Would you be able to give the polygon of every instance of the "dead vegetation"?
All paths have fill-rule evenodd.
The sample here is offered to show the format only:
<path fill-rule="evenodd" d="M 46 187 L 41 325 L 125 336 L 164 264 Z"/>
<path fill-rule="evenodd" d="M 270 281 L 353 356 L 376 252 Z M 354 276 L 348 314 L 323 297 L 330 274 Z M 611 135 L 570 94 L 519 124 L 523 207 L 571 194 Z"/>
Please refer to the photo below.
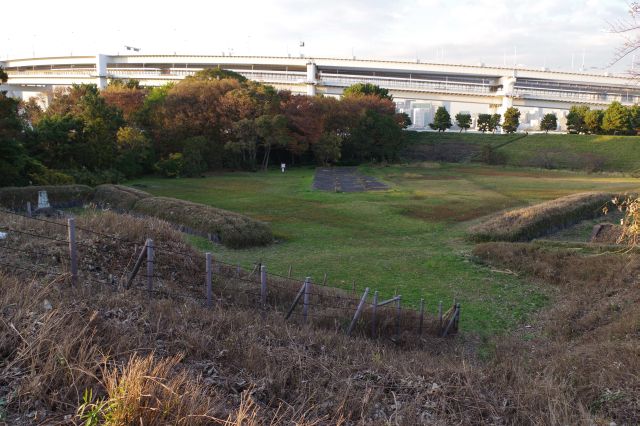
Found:
<path fill-rule="evenodd" d="M 144 198 L 152 197 L 152 195 L 146 192 L 133 188 L 121 185 L 104 184 L 96 187 L 93 198 L 93 202 L 104 208 L 110 208 L 122 211 L 131 211 L 136 203 L 138 201 Z"/>
<path fill-rule="evenodd" d="M 469 237 L 475 242 L 496 241 L 527 241 L 566 227 L 585 219 L 594 218 L 603 214 L 603 209 L 616 195 L 608 193 L 589 192 L 570 195 L 531 206 L 508 211 L 494 215 L 485 221 L 469 228 Z"/>
<path fill-rule="evenodd" d="M 335 325 L 283 321 L 280 311 L 263 312 L 226 301 L 221 292 L 213 309 L 206 309 L 198 298 L 173 298 L 171 291 L 194 292 L 202 290 L 189 285 L 202 271 L 195 251 L 192 263 L 169 253 L 158 259 L 159 275 L 174 277 L 157 282 L 168 294 L 151 297 L 139 290 L 122 291 L 107 283 L 110 270 L 128 264 L 136 249 L 79 231 L 86 245 L 79 251 L 90 272 L 83 272 L 78 288 L 69 287 L 67 276 L 44 275 L 2 266 L 0 277 L 0 411 L 0 418 L 10 424 L 81 424 L 91 418 L 111 424 L 247 424 L 407 424 L 609 424 L 634 424 L 640 422 L 640 380 L 636 374 L 640 365 L 640 290 L 634 280 L 640 270 L 638 258 L 616 255 L 586 257 L 561 251 L 547 251 L 528 244 L 493 243 L 479 245 L 475 254 L 486 261 L 528 274 L 556 288 L 563 297 L 524 333 L 533 334 L 524 341 L 520 335 L 504 336 L 486 345 L 494 355 L 486 362 L 476 358 L 474 340 L 423 337 L 419 344 L 396 344 L 386 339 L 349 338 Z M 184 252 L 191 250 L 165 221 L 137 219 L 109 212 L 78 218 L 78 225 L 136 241 L 151 236 L 169 251 Z M 39 252 L 40 256 L 24 257 L 2 250 L 1 263 L 65 273 L 65 244 L 37 242 L 25 235 L 17 237 L 21 248 Z M 55 237 L 56 225 L 40 223 L 32 229 Z M 2 223 L 12 226 L 23 220 L 1 215 Z"/>
<path fill-rule="evenodd" d="M 226 246 L 232 248 L 242 248 L 254 246 L 266 245 L 272 242 L 273 237 L 269 228 L 265 223 L 252 219 L 242 215 L 200 204 L 166 197 L 143 198 L 134 204 L 134 212 L 156 217 L 191 228 L 200 232 L 213 234 Z"/>

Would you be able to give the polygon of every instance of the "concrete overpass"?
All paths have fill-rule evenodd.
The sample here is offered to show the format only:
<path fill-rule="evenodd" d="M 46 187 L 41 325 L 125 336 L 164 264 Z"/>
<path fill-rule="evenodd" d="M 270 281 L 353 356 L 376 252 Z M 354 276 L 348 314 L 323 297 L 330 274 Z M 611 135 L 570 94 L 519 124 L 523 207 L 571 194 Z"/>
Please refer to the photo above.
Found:
<path fill-rule="evenodd" d="M 375 84 L 388 89 L 393 96 L 399 110 L 409 114 L 416 128 L 426 127 L 438 106 L 446 106 L 452 116 L 459 112 L 469 112 L 475 117 L 480 113 L 502 112 L 511 105 L 521 109 L 521 128 L 535 127 L 544 113 L 553 112 L 559 116 L 561 123 L 571 105 L 582 104 L 595 108 L 603 108 L 614 100 L 629 105 L 640 102 L 640 88 L 631 77 L 577 72 L 562 72 L 543 69 L 511 68 L 477 65 L 444 64 L 397 61 L 326 58 L 238 56 L 135 55 L 101 55 L 14 59 L 0 62 L 9 76 L 8 83 L 0 87 L 14 97 L 27 98 L 42 94 L 48 97 L 55 88 L 69 86 L 75 83 L 90 83 L 104 89 L 110 79 L 138 79 L 142 85 L 156 86 L 179 80 L 200 70 L 217 66 L 235 71 L 250 79 L 272 85 L 277 88 L 310 95 L 340 96 L 344 88 L 358 82 Z"/>

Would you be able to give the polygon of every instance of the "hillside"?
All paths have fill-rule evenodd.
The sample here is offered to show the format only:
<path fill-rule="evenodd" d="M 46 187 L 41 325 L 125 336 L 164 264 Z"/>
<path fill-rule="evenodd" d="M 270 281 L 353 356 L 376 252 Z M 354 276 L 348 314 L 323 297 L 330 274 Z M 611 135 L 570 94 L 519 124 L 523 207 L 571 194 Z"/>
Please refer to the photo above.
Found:
<path fill-rule="evenodd" d="M 77 217 L 79 229 L 99 229 L 106 235 L 117 235 L 120 240 L 84 234 L 80 254 L 87 269 L 75 287 L 70 286 L 65 264 L 66 245 L 55 243 L 57 223 L 35 222 L 0 212 L 0 219 L 10 238 L 2 242 L 1 262 L 0 285 L 0 420 L 12 425 L 43 424 L 80 424 L 90 419 L 111 424 L 295 424 L 306 425 L 329 424 L 580 424 L 637 423 L 640 419 L 638 368 L 638 288 L 630 284 L 639 271 L 637 256 L 608 254 L 593 259 L 574 253 L 553 252 L 523 244 L 495 243 L 477 246 L 477 257 L 528 275 L 562 295 L 555 304 L 525 328 L 479 345 L 471 335 L 454 339 L 424 337 L 399 343 L 383 338 L 347 337 L 340 328 L 284 320 L 276 309 L 262 312 L 231 298 L 229 293 L 216 293 L 215 306 L 208 310 L 196 296 L 198 288 L 184 284 L 202 271 L 194 259 L 201 255 L 184 243 L 183 236 L 163 221 L 138 219 L 110 213 Z M 167 253 L 182 253 L 185 257 L 170 255 L 155 259 L 162 286 L 150 296 L 144 289 L 144 279 L 127 291 L 117 287 L 109 270 L 128 270 L 136 250 L 114 251 L 118 241 L 136 240 L 151 235 Z M 216 278 L 216 288 L 227 288 L 230 282 Z M 593 298 L 603 301 L 593 310 Z M 44 240 L 29 235 L 47 235 Z"/>
<path fill-rule="evenodd" d="M 619 136 L 556 134 L 531 134 L 523 138 L 521 134 L 510 135 L 470 133 L 407 132 L 409 147 L 405 154 L 406 158 L 414 158 L 418 160 L 461 161 L 479 160 L 484 144 L 494 147 L 499 156 L 498 163 L 515 166 L 584 170 L 590 171 L 626 172 L 630 173 L 640 169 L 640 136 Z M 426 154 L 432 158 L 425 158 Z"/>

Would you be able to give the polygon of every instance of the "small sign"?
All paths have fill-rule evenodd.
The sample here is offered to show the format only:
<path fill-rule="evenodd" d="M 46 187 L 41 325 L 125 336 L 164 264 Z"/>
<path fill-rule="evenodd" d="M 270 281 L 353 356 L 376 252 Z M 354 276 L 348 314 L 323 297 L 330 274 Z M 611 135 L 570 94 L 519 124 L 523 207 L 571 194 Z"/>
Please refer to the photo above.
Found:
<path fill-rule="evenodd" d="M 281 163 L 281 169 L 282 173 L 284 173 L 286 168 L 286 164 L 285 163 Z"/>
<path fill-rule="evenodd" d="M 38 194 L 38 209 L 42 209 L 49 208 L 51 207 L 48 200 L 48 195 L 46 191 L 39 191 Z"/>

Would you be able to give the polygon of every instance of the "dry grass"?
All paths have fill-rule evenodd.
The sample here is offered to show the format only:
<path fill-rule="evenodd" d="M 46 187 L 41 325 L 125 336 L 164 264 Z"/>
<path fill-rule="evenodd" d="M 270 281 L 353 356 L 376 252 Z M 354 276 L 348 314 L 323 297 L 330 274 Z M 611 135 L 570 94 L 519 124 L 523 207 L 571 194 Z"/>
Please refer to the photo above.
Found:
<path fill-rule="evenodd" d="M 615 194 L 594 192 L 575 194 L 527 207 L 496 214 L 485 221 L 468 229 L 469 237 L 474 241 L 526 241 L 566 227 L 585 219 L 593 218 L 603 214 L 603 209 L 613 198 Z"/>
<path fill-rule="evenodd" d="M 96 187 L 93 199 L 94 203 L 104 208 L 112 208 L 121 211 L 128 211 L 132 210 L 136 202 L 141 199 L 151 197 L 152 195 L 143 191 L 130 187 L 119 185 L 105 184 Z"/>
<path fill-rule="evenodd" d="M 637 284 L 637 277 L 640 272 L 640 254 L 615 254 L 583 255 L 573 252 L 519 243 L 487 243 L 476 246 L 474 252 L 477 256 L 496 265 L 523 272 L 548 285 L 554 285 L 559 291 L 558 302 L 542 316 L 540 336 L 532 342 L 531 366 L 538 369 L 544 377 L 555 377 L 562 387 L 562 392 L 569 398 L 575 398 L 575 402 L 566 401 L 568 409 L 575 410 L 577 404 L 598 419 L 610 419 L 623 424 L 638 424 L 640 420 L 640 376 L 636 375 L 640 367 L 640 289 Z"/>
<path fill-rule="evenodd" d="M 269 228 L 265 223 L 254 220 L 239 214 L 205 205 L 166 197 L 153 197 L 139 200 L 132 209 L 136 212 L 163 219 L 176 224 L 184 226 L 206 234 L 213 234 L 226 246 L 232 248 L 244 248 L 248 247 L 266 245 L 272 242 L 273 236 Z"/>
<path fill-rule="evenodd" d="M 49 202 L 53 207 L 61 208 L 62 207 L 81 206 L 90 201 L 93 195 L 93 189 L 85 185 L 60 185 L 58 186 L 39 186 L 17 187 L 8 187 L 0 188 L 0 205 L 10 209 L 25 211 L 26 207 L 26 203 L 30 201 L 34 210 L 38 204 L 38 191 L 47 190 Z"/>
<path fill-rule="evenodd" d="M 29 273 L 0 273 L 0 395 L 8 424 L 81 424 L 78 408 L 112 424 L 275 424 L 430 424 L 605 424 L 612 419 L 623 425 L 640 422 L 638 376 L 638 289 L 633 280 L 640 270 L 640 261 L 613 256 L 582 259 L 576 254 L 549 253 L 523 244 L 487 244 L 478 247 L 477 255 L 550 282 L 563 290 L 566 298 L 536 324 L 537 335 L 532 341 L 506 336 L 491 344 L 496 355 L 486 363 L 476 358 L 474 340 L 425 338 L 399 345 L 383 339 L 350 338 L 324 324 L 285 322 L 278 311 L 260 312 L 225 302 L 225 292 L 217 293 L 216 307 L 208 310 L 197 300 L 170 297 L 151 297 L 136 289 L 122 291 L 89 280 L 104 280 L 111 268 L 126 266 L 134 251 L 79 231 L 92 250 L 81 251 L 82 261 L 91 266 L 76 288 L 70 288 L 65 278 L 35 277 Z M 149 236 L 169 250 L 188 251 L 188 247 L 166 222 L 105 213 L 78 218 L 78 225 L 136 240 Z M 161 275 L 176 273 L 175 279 L 159 280 L 160 288 L 188 293 L 202 290 L 188 285 L 201 270 L 196 252 L 192 263 L 168 255 L 157 260 Z M 64 248 L 23 238 L 11 241 L 44 254 L 22 260 L 4 250 L 0 256 L 15 265 L 50 266 L 64 273 Z M 2 215 L 3 224 L 27 226 L 17 219 Z M 37 231 L 55 233 L 55 225 L 39 224 Z M 83 392 L 92 389 L 93 402 L 83 404 Z M 217 286 L 241 284 L 218 281 Z"/>

